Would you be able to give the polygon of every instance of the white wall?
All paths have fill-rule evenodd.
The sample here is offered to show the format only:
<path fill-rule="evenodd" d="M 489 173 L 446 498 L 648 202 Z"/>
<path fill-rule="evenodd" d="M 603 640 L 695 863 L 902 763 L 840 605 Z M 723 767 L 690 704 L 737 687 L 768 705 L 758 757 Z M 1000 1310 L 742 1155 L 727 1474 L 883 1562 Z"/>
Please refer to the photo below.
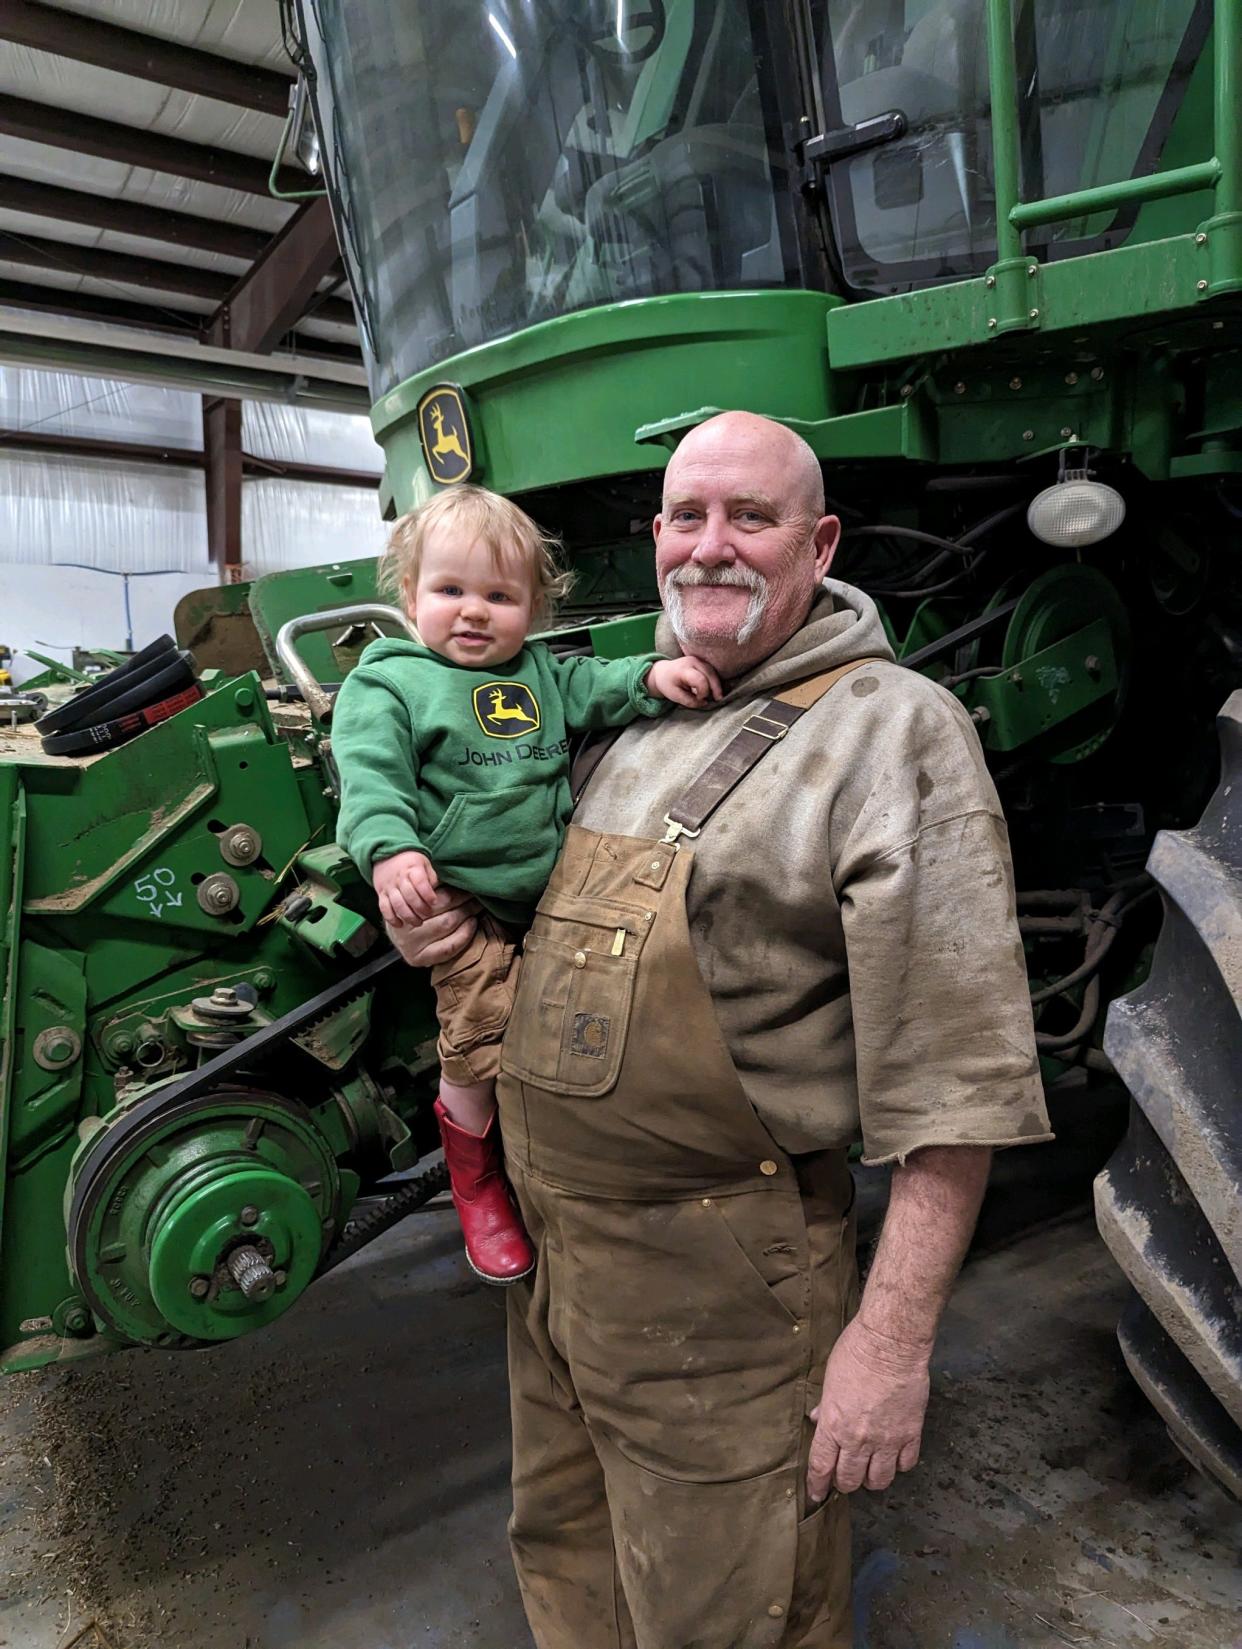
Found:
<path fill-rule="evenodd" d="M 0 450 L 0 642 L 17 651 L 28 646 L 67 661 L 74 646 L 140 647 L 163 631 L 172 632 L 174 606 L 185 592 L 215 583 L 218 574 L 208 560 L 204 476 L 200 469 L 37 452 L 4 445 Z M 386 535 L 377 504 L 383 460 L 366 418 L 271 404 L 243 405 L 243 449 L 254 456 L 375 473 L 377 491 L 272 478 L 247 478 L 242 487 L 243 572 L 246 577 L 318 562 L 378 555 Z M 0 428 L 201 450 L 201 398 L 188 392 L 88 378 L 71 373 L 0 367 Z M 42 668 L 16 658 L 12 673 L 19 682 Z"/>

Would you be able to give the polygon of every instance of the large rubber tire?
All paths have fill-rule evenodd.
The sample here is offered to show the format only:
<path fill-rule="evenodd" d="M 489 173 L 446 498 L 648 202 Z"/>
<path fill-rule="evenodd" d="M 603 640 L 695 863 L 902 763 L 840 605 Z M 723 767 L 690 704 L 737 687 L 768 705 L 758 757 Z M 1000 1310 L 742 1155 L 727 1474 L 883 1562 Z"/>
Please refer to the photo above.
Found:
<path fill-rule="evenodd" d="M 1242 691 L 1236 691 L 1218 717 L 1222 762 L 1221 783 L 1197 828 L 1157 835 L 1147 867 L 1162 891 L 1165 916 L 1146 983 L 1110 1007 L 1103 1047 L 1132 1094 L 1129 1130 L 1095 1186 L 1097 1223 L 1105 1241 L 1137 1292 L 1118 1327 L 1121 1349 L 1130 1370 L 1186 1455 L 1234 1496 L 1242 1500 Z"/>

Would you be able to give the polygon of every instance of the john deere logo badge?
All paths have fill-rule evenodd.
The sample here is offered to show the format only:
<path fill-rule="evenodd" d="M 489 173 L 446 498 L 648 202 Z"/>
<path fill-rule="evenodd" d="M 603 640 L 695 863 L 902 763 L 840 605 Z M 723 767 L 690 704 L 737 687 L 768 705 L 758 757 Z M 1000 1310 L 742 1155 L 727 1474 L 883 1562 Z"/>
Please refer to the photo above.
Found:
<path fill-rule="evenodd" d="M 541 723 L 539 706 L 532 691 L 522 682 L 494 681 L 474 688 L 473 703 L 476 716 L 484 733 L 493 738 L 515 738 L 538 731 Z"/>
<path fill-rule="evenodd" d="M 419 403 L 417 413 L 421 444 L 430 475 L 437 484 L 449 485 L 465 482 L 475 467 L 469 422 L 461 392 L 453 386 L 442 386 L 428 392 Z"/>

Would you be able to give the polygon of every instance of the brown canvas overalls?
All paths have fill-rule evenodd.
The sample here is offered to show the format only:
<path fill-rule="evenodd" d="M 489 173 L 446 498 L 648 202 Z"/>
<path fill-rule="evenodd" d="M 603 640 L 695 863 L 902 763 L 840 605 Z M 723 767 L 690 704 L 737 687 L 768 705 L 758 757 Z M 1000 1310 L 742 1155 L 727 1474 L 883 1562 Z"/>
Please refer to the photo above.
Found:
<path fill-rule="evenodd" d="M 748 1100 L 725 1044 L 691 946 L 685 899 L 694 853 L 678 843 L 759 760 L 759 751 L 845 672 L 840 669 L 767 702 L 670 813 L 670 841 L 600 834 L 572 826 L 527 938 L 498 1091 L 508 1166 L 538 1258 L 535 1276 L 509 1293 L 509 1345 L 514 1441 L 512 1545 L 527 1615 L 539 1649 L 850 1649 L 848 1515 L 840 1495 L 808 1509 L 804 1476 L 826 1356 L 857 1301 L 851 1178 L 842 1152 L 792 1159 L 777 1146 Z"/>

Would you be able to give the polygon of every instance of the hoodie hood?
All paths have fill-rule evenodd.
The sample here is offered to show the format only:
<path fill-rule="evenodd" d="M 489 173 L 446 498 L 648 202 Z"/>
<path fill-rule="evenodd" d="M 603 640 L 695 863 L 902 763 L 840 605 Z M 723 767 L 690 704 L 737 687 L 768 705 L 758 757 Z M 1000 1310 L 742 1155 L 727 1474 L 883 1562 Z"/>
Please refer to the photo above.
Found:
<path fill-rule="evenodd" d="M 895 656 L 874 601 L 858 588 L 830 578 L 823 581 L 803 625 L 782 647 L 725 687 L 724 702 L 765 692 L 771 694 L 788 685 L 863 657 L 893 661 Z M 666 614 L 657 623 L 655 649 L 669 657 L 683 654 Z"/>

